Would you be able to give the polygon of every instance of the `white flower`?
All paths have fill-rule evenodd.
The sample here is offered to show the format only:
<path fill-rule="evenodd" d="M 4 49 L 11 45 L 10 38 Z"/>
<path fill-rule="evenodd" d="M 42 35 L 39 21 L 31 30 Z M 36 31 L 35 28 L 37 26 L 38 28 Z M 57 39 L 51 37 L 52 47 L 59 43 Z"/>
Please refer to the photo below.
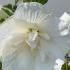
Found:
<path fill-rule="evenodd" d="M 54 70 L 61 70 L 62 66 L 66 64 L 65 63 L 64 60 L 58 59 L 57 58 L 56 63 L 54 67 Z M 68 66 L 69 68 L 70 63 L 69 61 Z"/>
<path fill-rule="evenodd" d="M 3 60 L 3 69 L 6 70 L 54 70 L 54 64 L 56 59 L 59 58 L 63 59 L 65 55 L 65 51 L 66 53 L 69 49 L 70 51 L 70 46 L 68 46 L 68 44 L 63 40 L 66 40 L 61 38 L 63 37 L 59 36 L 59 35 L 57 23 L 57 20 L 54 19 L 54 15 L 53 17 L 49 12 L 47 14 L 47 12 L 43 6 L 43 5 L 40 4 L 35 2 L 30 2 L 32 3 L 24 3 L 18 6 L 18 7 L 15 13 L 14 14 L 14 15 L 4 22 L 4 23 L 0 28 L 0 35 L 1 51 L 0 51 L 2 54 L 1 53 Z"/>
<path fill-rule="evenodd" d="M 61 68 L 64 63 L 64 61 L 60 59 L 57 59 L 56 61 L 56 65 L 54 66 L 54 70 L 61 70 Z"/>
<path fill-rule="evenodd" d="M 64 36 L 70 34 L 70 15 L 69 14 L 65 12 L 60 18 L 61 21 L 59 25 L 59 28 L 61 32 L 61 35 Z"/>

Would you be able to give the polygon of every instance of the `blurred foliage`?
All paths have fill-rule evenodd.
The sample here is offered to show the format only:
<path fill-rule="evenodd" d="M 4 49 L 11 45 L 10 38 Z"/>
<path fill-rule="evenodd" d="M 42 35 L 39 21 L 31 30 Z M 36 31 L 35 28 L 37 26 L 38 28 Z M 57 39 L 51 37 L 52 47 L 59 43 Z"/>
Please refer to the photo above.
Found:
<path fill-rule="evenodd" d="M 13 14 L 15 11 L 17 7 L 17 4 L 18 0 L 15 0 L 15 5 L 10 4 L 4 5 L 0 11 L 2 10 L 4 12 L 0 12 L 3 16 L 4 15 L 6 14 L 6 16 L 4 17 L 0 16 L 0 22 L 1 24 L 4 20 L 5 22 L 5 19 L 9 18 L 12 14 L 13 16 Z"/>
<path fill-rule="evenodd" d="M 5 22 L 5 18 L 6 19 L 12 15 L 13 15 L 14 12 L 16 8 L 14 8 L 16 7 L 11 4 L 7 4 L 9 5 L 5 5 L 2 7 L 2 11 L 4 12 L 1 12 L 3 16 L 4 15 L 6 14 L 6 16 L 4 17 L 0 16 L 0 22 L 1 24 L 4 20 Z"/>
<path fill-rule="evenodd" d="M 48 2 L 48 0 L 23 0 L 23 2 L 40 2 L 38 3 L 44 4 Z"/>
<path fill-rule="evenodd" d="M 8 4 L 9 5 L 4 5 L 2 9 L 2 10 L 10 16 L 14 13 L 17 7 L 16 5 Z"/>
<path fill-rule="evenodd" d="M 70 63 L 69 65 L 70 61 L 70 58 L 68 54 L 66 54 L 65 59 L 65 63 L 62 65 L 61 70 L 70 70 Z"/>
<path fill-rule="evenodd" d="M 0 70 L 4 70 L 2 68 L 2 62 L 0 60 Z"/>
<path fill-rule="evenodd" d="M 69 65 L 66 63 L 65 62 L 62 66 L 61 70 L 70 70 L 70 65 Z"/>
<path fill-rule="evenodd" d="M 3 18 L 1 18 L 0 20 L 0 24 L 1 23 L 6 20 Z"/>

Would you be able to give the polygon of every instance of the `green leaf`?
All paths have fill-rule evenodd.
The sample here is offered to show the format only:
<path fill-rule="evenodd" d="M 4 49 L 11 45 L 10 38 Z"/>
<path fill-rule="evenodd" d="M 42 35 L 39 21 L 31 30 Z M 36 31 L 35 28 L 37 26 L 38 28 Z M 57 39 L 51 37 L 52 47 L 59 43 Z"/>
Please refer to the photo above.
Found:
<path fill-rule="evenodd" d="M 62 65 L 61 70 L 70 70 L 70 65 L 67 65 L 66 63 Z"/>
<path fill-rule="evenodd" d="M 12 10 L 13 10 L 13 8 L 12 4 L 9 4 L 7 5 L 2 6 L 9 9 Z"/>
<path fill-rule="evenodd" d="M 48 2 L 48 0 L 23 0 L 23 2 L 40 2 L 38 3 L 44 4 Z"/>
<path fill-rule="evenodd" d="M 6 20 L 3 18 L 1 18 L 0 20 L 0 24 L 1 23 Z"/>
<path fill-rule="evenodd" d="M 2 9 L 7 15 L 11 16 L 13 13 L 13 5 L 11 4 L 7 4 L 9 5 L 4 5 Z"/>
<path fill-rule="evenodd" d="M 70 63 L 69 65 L 70 61 L 70 58 L 68 52 L 65 56 L 65 63 L 62 65 L 61 70 L 70 70 Z"/>
<path fill-rule="evenodd" d="M 9 5 L 5 5 L 3 6 L 1 11 L 0 12 L 0 23 L 1 23 L 6 20 L 6 19 L 12 15 L 13 15 L 13 14 L 17 7 L 16 5 L 8 4 Z"/>
<path fill-rule="evenodd" d="M 48 0 L 37 0 L 37 2 L 40 2 L 38 3 L 44 4 L 48 2 Z"/>
<path fill-rule="evenodd" d="M 3 9 L 4 12 L 10 16 L 13 14 L 9 11 L 10 10 L 5 9 Z"/>
<path fill-rule="evenodd" d="M 10 12 L 10 9 L 8 9 L 8 8 L 11 8 L 11 5 L 8 6 L 4 6 L 0 12 L 0 25 L 3 21 L 5 21 L 5 19 L 12 15 L 12 12 Z M 9 7 L 7 8 L 7 7 Z"/>
<path fill-rule="evenodd" d="M 2 70 L 2 62 L 0 60 L 0 70 Z"/>

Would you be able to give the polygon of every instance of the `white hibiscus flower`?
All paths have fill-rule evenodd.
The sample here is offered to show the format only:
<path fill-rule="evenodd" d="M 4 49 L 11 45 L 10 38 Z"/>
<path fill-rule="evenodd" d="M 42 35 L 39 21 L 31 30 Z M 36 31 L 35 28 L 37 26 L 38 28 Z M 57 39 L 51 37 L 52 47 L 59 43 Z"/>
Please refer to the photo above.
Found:
<path fill-rule="evenodd" d="M 54 66 L 54 70 L 61 70 L 61 68 L 64 63 L 64 61 L 60 59 L 57 59 L 56 61 L 56 65 Z"/>
<path fill-rule="evenodd" d="M 69 61 L 67 65 L 64 60 L 58 59 L 57 58 L 56 63 L 54 66 L 54 70 L 62 70 L 66 68 L 68 70 L 69 70 L 70 66 L 69 68 L 70 65 L 70 63 Z M 67 66 L 68 66 L 68 67 L 67 68 Z"/>
<path fill-rule="evenodd" d="M 59 29 L 61 30 L 61 35 L 64 36 L 70 34 L 70 15 L 69 14 L 65 12 L 60 18 L 61 21 L 59 25 Z"/>
<path fill-rule="evenodd" d="M 43 6 L 43 5 L 40 4 L 35 2 L 30 2 L 32 3 L 24 3 L 18 6 L 18 7 L 15 13 L 14 14 L 14 15 L 4 22 L 6 24 L 3 24 L 0 28 L 0 36 L 1 48 L 1 52 L 0 50 L 3 60 L 3 69 L 6 70 L 54 70 L 54 67 L 55 61 L 58 57 L 59 58 L 63 59 L 65 54 L 69 49 L 70 51 L 70 49 L 69 45 L 65 42 L 63 38 L 59 36 L 58 28 L 57 23 L 59 21 L 55 21 L 54 16 L 53 16 L 49 13 L 47 13 L 47 12 Z"/>

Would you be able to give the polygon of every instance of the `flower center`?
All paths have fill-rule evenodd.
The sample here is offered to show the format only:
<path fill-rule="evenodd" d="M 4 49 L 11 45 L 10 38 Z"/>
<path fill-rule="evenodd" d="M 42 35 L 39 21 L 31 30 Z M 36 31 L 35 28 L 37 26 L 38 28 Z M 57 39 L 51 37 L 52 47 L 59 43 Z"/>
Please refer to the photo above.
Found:
<path fill-rule="evenodd" d="M 28 36 L 26 41 L 31 48 L 36 48 L 37 46 L 38 40 L 39 30 L 37 29 L 32 28 L 28 28 L 29 32 L 28 31 Z"/>

